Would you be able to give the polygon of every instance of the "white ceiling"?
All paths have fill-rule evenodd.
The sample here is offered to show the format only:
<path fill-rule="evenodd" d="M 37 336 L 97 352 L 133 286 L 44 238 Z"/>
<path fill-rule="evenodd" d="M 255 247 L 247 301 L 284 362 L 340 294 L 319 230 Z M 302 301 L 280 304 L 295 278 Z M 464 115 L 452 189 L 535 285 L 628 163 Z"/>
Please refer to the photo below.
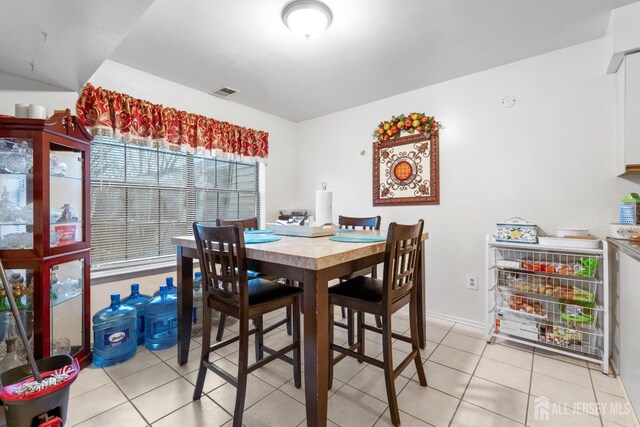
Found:
<path fill-rule="evenodd" d="M 34 84 L 30 90 L 45 90 L 65 89 L 78 90 L 99 67 L 129 31 L 153 0 L 81 0 L 2 0 L 0 4 L 0 72 L 6 73 L 47 84 L 45 86 Z M 42 33 L 47 33 L 46 42 Z M 33 63 L 33 72 L 29 63 Z"/>
<path fill-rule="evenodd" d="M 106 58 L 110 59 L 206 92 L 212 92 L 225 85 L 240 91 L 226 99 L 297 122 L 561 48 L 602 37 L 605 33 L 610 10 L 638 0 L 323 0 L 331 7 L 334 17 L 331 27 L 318 38 L 307 41 L 296 37 L 281 23 L 280 12 L 287 0 L 55 0 L 3 0 L 0 4 L 0 71 L 68 89 L 78 90 Z M 42 39 L 41 30 L 49 34 L 46 44 Z M 32 73 L 28 65 L 32 58 L 36 67 Z"/>

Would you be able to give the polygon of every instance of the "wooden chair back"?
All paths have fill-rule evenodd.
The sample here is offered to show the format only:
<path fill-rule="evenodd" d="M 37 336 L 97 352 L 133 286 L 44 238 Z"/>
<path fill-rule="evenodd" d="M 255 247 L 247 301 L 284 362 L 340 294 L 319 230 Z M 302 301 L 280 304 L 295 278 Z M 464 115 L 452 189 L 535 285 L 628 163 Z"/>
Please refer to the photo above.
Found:
<path fill-rule="evenodd" d="M 220 226 L 241 225 L 244 230 L 255 230 L 259 228 L 258 220 L 256 216 L 252 218 L 240 219 L 216 219 L 216 226 Z"/>
<path fill-rule="evenodd" d="M 413 290 L 417 278 L 421 239 L 423 229 L 424 221 L 420 220 L 416 225 L 401 225 L 394 222 L 390 224 L 387 237 L 385 255 L 383 282 L 383 304 L 388 306 L 398 299 L 403 297 Z"/>
<path fill-rule="evenodd" d="M 242 308 L 248 307 L 248 284 L 245 246 L 242 226 L 235 225 L 215 227 L 210 227 L 194 222 L 193 228 L 200 265 L 200 269 L 202 273 L 203 289 L 209 299 L 216 300 L 221 303 Z"/>
<path fill-rule="evenodd" d="M 381 216 L 371 217 L 349 217 L 340 215 L 338 223 L 340 229 L 356 229 L 356 227 L 368 230 L 380 230 Z"/>

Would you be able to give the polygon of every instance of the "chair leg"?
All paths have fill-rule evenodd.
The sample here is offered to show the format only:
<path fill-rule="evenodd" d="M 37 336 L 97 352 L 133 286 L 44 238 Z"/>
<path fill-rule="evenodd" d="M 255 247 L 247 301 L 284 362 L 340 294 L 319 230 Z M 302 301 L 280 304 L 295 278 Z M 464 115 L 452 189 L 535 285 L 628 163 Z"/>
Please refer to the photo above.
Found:
<path fill-rule="evenodd" d="M 249 320 L 245 317 L 240 319 L 239 320 L 239 352 L 237 385 L 237 389 L 235 405 L 233 417 L 233 427 L 242 427 L 243 412 L 244 410 L 247 386 L 247 380 L 248 374 L 247 370 L 248 364 L 249 338 L 248 334 L 249 330 Z"/>
<path fill-rule="evenodd" d="M 253 319 L 256 328 L 255 343 L 255 351 L 256 361 L 261 360 L 264 356 L 264 341 L 263 326 L 264 328 L 263 320 L 263 316 L 258 317 Z"/>
<path fill-rule="evenodd" d="M 390 319 L 390 315 L 388 313 L 383 321 L 382 329 L 383 349 L 383 360 L 385 381 L 391 419 L 393 425 L 398 426 L 400 425 L 400 418 L 395 387 L 393 372 L 392 347 L 392 340 Z"/>
<path fill-rule="evenodd" d="M 291 307 L 290 305 L 286 307 L 286 317 L 287 321 L 286 326 L 287 333 L 290 337 L 292 334 L 292 305 Z"/>
<path fill-rule="evenodd" d="M 354 334 L 354 314 L 352 309 L 347 309 L 347 329 L 348 341 L 348 345 L 351 346 L 353 345 L 355 341 Z M 343 307 L 342 306 L 343 314 L 345 309 L 344 307 Z M 344 319 L 344 314 L 343 317 Z"/>
<path fill-rule="evenodd" d="M 382 328 L 382 321 L 381 316 L 375 316 L 376 325 L 378 328 Z"/>
<path fill-rule="evenodd" d="M 334 306 L 333 304 L 329 304 L 328 312 L 329 316 L 329 340 L 328 369 L 329 379 L 328 384 L 328 388 L 332 389 L 334 360 L 332 347 L 334 339 L 334 329 L 333 318 Z"/>
<path fill-rule="evenodd" d="M 427 381 L 422 362 L 420 354 L 419 339 L 418 340 L 417 298 L 411 298 L 409 310 L 410 310 L 409 316 L 410 320 L 410 333 L 412 344 L 413 349 L 417 350 L 415 361 L 417 374 L 419 379 L 420 386 L 427 386 Z"/>
<path fill-rule="evenodd" d="M 208 359 L 210 353 L 211 329 L 211 310 L 206 303 L 203 312 L 203 328 L 202 341 L 200 365 L 193 396 L 193 400 L 198 400 L 201 398 L 203 387 L 207 372 L 207 368 L 202 362 Z"/>
<path fill-rule="evenodd" d="M 216 337 L 216 341 L 221 341 L 223 337 L 225 327 L 226 319 L 226 314 L 222 313 L 220 315 L 218 329 Z"/>
<path fill-rule="evenodd" d="M 298 296 L 295 301 L 291 307 L 293 316 L 290 323 L 292 323 L 293 329 L 293 342 L 296 343 L 296 347 L 293 351 L 293 362 L 294 376 L 294 384 L 296 388 L 301 388 L 301 358 L 300 325 L 300 312 L 299 307 L 300 303 L 300 299 Z"/>
<path fill-rule="evenodd" d="M 365 340 L 364 333 L 365 335 L 364 322 L 365 313 L 361 311 L 358 311 L 356 317 L 357 315 L 357 320 L 356 320 L 358 331 L 357 335 L 358 339 L 358 348 L 357 350 L 358 354 L 363 355 L 365 354 Z M 359 363 L 363 363 L 363 360 L 359 358 L 358 361 Z"/>

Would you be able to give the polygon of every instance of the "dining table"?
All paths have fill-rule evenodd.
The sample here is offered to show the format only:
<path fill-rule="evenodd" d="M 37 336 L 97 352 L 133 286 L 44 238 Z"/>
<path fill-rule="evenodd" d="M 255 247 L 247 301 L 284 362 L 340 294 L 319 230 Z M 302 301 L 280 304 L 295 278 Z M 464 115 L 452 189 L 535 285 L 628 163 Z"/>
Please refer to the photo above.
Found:
<path fill-rule="evenodd" d="M 279 240 L 266 243 L 246 244 L 247 268 L 264 274 L 303 283 L 304 333 L 304 379 L 307 426 L 327 426 L 329 347 L 329 326 L 328 297 L 329 281 L 384 263 L 386 231 L 358 230 L 349 235 L 379 236 L 378 241 L 356 242 L 340 242 L 331 240 L 330 236 L 314 237 L 300 237 L 288 235 L 277 236 Z M 176 236 L 170 240 L 176 246 L 177 260 L 178 339 L 177 358 L 180 365 L 187 364 L 191 334 L 193 300 L 192 284 L 194 262 L 198 257 L 194 236 Z M 419 344 L 422 349 L 426 347 L 425 282 L 425 247 L 429 233 L 423 233 L 416 280 L 418 300 L 418 328 Z"/>

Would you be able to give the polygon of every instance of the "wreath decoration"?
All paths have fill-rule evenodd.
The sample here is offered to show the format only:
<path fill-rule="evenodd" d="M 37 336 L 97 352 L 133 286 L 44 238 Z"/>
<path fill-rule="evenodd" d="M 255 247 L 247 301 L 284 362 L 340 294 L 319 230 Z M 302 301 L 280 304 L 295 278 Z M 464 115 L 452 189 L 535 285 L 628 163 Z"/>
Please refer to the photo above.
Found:
<path fill-rule="evenodd" d="M 402 114 L 398 116 L 392 116 L 390 120 L 381 122 L 373 133 L 373 137 L 377 139 L 378 143 L 399 137 L 403 131 L 410 134 L 417 133 L 427 133 L 438 130 L 440 125 L 433 116 L 428 116 L 423 113 L 414 113 L 406 114 Z"/>

